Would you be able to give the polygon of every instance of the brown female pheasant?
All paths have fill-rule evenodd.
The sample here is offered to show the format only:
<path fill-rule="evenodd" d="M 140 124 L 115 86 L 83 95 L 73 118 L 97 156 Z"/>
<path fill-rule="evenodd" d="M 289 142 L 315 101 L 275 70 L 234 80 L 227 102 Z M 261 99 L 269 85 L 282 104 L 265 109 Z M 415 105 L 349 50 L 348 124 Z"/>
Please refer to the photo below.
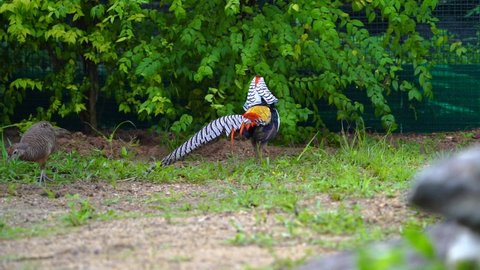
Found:
<path fill-rule="evenodd" d="M 52 180 L 45 175 L 45 165 L 49 156 L 55 150 L 56 138 L 54 129 L 50 122 L 42 121 L 33 125 L 23 134 L 19 143 L 16 143 L 10 146 L 7 151 L 9 160 L 16 159 L 27 161 L 35 162 L 39 164 L 41 171 L 40 175 L 38 179 L 38 183 L 43 183 L 47 180 Z"/>

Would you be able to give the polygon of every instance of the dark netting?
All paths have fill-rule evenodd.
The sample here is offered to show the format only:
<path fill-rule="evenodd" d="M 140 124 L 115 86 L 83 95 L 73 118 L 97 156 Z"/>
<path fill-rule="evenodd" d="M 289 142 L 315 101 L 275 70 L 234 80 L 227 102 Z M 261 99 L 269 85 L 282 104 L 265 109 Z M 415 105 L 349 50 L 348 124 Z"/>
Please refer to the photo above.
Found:
<path fill-rule="evenodd" d="M 433 14 L 439 19 L 437 25 L 449 38 L 451 42 L 459 41 L 467 48 L 467 52 L 463 57 L 449 51 L 450 45 L 432 52 L 432 59 L 436 64 L 432 70 L 434 99 L 413 103 L 409 102 L 407 94 L 394 92 L 387 98 L 397 121 L 399 127 L 397 132 L 428 132 L 462 130 L 480 127 L 480 15 L 472 11 L 480 5 L 480 0 L 466 0 L 460 1 L 442 0 Z M 374 117 L 373 110 L 363 92 L 353 89 L 348 89 L 345 94 L 350 98 L 361 102 L 366 105 L 364 118 L 366 127 L 371 130 L 382 131 L 380 120 Z M 326 104 L 321 104 L 321 114 L 328 128 L 332 130 L 339 130 L 343 125 L 336 120 L 336 111 Z M 380 34 L 385 31 L 387 24 L 378 19 L 368 24 L 364 13 L 352 13 L 354 18 L 364 21 L 372 35 Z M 405 65 L 401 77 L 415 83 L 412 67 Z M 417 30 L 427 39 L 431 34 L 428 26 L 419 24 Z"/>

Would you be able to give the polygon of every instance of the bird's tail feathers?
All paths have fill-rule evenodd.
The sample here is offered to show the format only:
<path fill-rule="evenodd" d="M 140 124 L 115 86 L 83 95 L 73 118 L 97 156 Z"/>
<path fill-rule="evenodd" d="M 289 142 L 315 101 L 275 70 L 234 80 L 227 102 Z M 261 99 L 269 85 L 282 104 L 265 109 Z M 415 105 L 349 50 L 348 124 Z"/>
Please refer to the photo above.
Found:
<path fill-rule="evenodd" d="M 168 165 L 173 163 L 177 161 L 189 153 L 203 145 L 207 143 L 212 141 L 220 136 L 224 133 L 228 136 L 234 134 L 234 132 L 240 129 L 243 126 L 241 125 L 250 123 L 250 120 L 241 115 L 227 115 L 229 116 L 224 116 L 212 121 L 195 134 L 188 140 L 173 151 L 162 160 L 162 165 Z"/>

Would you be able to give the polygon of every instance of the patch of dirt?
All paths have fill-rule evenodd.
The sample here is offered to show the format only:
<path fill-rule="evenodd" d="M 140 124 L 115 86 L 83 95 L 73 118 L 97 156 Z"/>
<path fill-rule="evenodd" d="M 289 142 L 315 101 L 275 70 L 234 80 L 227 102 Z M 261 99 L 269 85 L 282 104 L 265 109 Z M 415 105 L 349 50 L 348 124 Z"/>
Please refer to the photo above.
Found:
<path fill-rule="evenodd" d="M 70 152 L 75 151 L 82 155 L 88 155 L 95 151 L 101 151 L 106 156 L 114 158 L 118 158 L 122 157 L 122 148 L 126 149 L 129 153 L 133 153 L 133 156 L 139 159 L 148 159 L 157 157 L 161 157 L 169 153 L 165 147 L 161 146 L 159 141 L 153 138 L 154 135 L 150 135 L 146 132 L 133 132 L 132 130 L 131 137 L 126 137 L 109 140 L 101 136 L 88 136 L 82 133 L 77 132 L 58 138 L 58 149 L 65 152 Z"/>
<path fill-rule="evenodd" d="M 271 264 L 275 260 L 275 256 L 295 258 L 300 258 L 306 254 L 311 247 L 302 243 L 291 241 L 275 248 L 275 255 L 266 248 L 261 248 L 255 245 L 237 246 L 228 243 L 228 239 L 233 239 L 237 231 L 231 221 L 241 224 L 245 231 L 251 233 L 269 231 L 276 226 L 280 230 L 284 228 L 272 217 L 259 223 L 253 210 L 234 213 L 206 214 L 186 218 L 138 217 L 134 219 L 126 219 L 100 222 L 96 220 L 63 235 L 44 236 L 14 240 L 0 240 L 0 269 L 15 269 L 28 267 L 38 269 L 124 269 L 134 266 L 140 269 L 242 269 L 247 265 L 258 266 Z M 87 197 L 97 210 L 135 211 L 143 215 L 156 211 L 143 202 L 150 195 L 159 192 L 166 195 L 175 193 L 212 192 L 212 187 L 202 185 L 180 184 L 156 184 L 136 182 L 123 182 L 114 187 L 107 183 L 97 183 L 80 182 L 67 186 L 59 186 L 53 190 L 57 193 L 78 193 L 83 197 Z M 0 187 L 0 213 L 8 218 L 8 226 L 26 226 L 46 222 L 51 223 L 61 215 L 66 214 L 68 210 L 66 197 L 47 198 L 41 188 L 23 185 L 18 187 L 16 196 L 7 195 L 5 186 Z M 113 198 L 120 198 L 116 204 L 104 204 Z"/>
<path fill-rule="evenodd" d="M 255 157 L 255 152 L 250 141 L 246 140 L 236 140 L 232 143 L 228 140 L 224 139 L 220 139 L 196 150 L 193 154 L 201 157 L 211 161 L 226 160 L 232 157 L 239 160 L 243 160 Z M 302 150 L 302 148 L 294 147 L 280 147 L 272 145 L 268 145 L 265 147 L 265 151 L 264 155 L 270 158 L 276 158 L 282 156 L 298 155 Z"/>
<path fill-rule="evenodd" d="M 357 200 L 356 202 L 361 208 L 361 212 L 364 219 L 367 222 L 379 225 L 383 228 L 399 228 L 400 225 L 410 218 L 417 217 L 431 217 L 431 215 L 413 209 L 407 205 L 407 201 L 406 194 L 399 193 L 394 196 L 389 196 L 381 195 L 366 199 Z"/>
<path fill-rule="evenodd" d="M 28 262 L 30 266 L 40 269 L 131 269 L 130 266 L 140 269 L 243 269 L 246 265 L 259 266 L 273 263 L 274 257 L 268 250 L 253 245 L 245 246 L 233 246 L 226 242 L 227 238 L 232 238 L 236 232 L 230 224 L 231 214 L 214 214 L 206 216 L 167 221 L 163 218 L 140 218 L 133 220 L 121 220 L 91 224 L 84 228 L 66 235 L 2 242 L 2 255 L 11 256 L 10 260 L 0 262 L 0 266 L 10 269 L 21 268 Z M 290 255 L 295 258 L 305 253 L 308 247 L 302 244 L 294 244 L 279 248 L 278 255 Z M 239 213 L 234 217 L 248 227 L 254 222 L 251 215 Z"/>
<path fill-rule="evenodd" d="M 71 184 L 66 184 L 50 187 L 49 191 L 56 198 L 49 198 L 48 192 L 43 188 L 36 185 L 28 185 L 26 184 L 16 187 L 14 194 L 9 194 L 7 187 L 4 185 L 0 185 L 0 215 L 8 216 L 9 226 L 22 226 L 35 224 L 50 220 L 52 217 L 69 212 L 68 203 L 70 199 L 68 195 L 79 194 L 81 198 L 87 199 L 98 212 L 104 212 L 110 210 L 125 212 L 136 212 L 146 214 L 158 212 L 152 205 L 147 203 L 148 197 L 158 193 L 167 196 L 171 194 L 182 194 L 200 192 L 212 192 L 210 187 L 205 185 L 185 184 L 165 184 L 161 185 L 145 182 L 119 182 L 114 186 L 104 182 L 96 182 L 78 181 Z"/>
<path fill-rule="evenodd" d="M 98 211 L 114 210 L 143 213 L 140 217 L 109 221 L 93 221 L 70 232 L 64 234 L 11 240 L 0 240 L 0 269 L 32 268 L 37 269 L 124 269 L 133 266 L 142 269 L 243 269 L 248 265 L 258 267 L 270 265 L 277 258 L 300 259 L 314 251 L 325 253 L 333 251 L 294 239 L 285 238 L 286 226 L 266 210 L 254 209 L 230 213 L 210 214 L 200 214 L 191 217 L 166 219 L 157 215 L 153 217 L 144 217 L 149 213 L 160 213 L 144 201 L 153 194 L 159 193 L 167 195 L 171 194 L 203 192 L 214 193 L 215 187 L 204 185 L 182 184 L 158 184 L 138 182 L 119 182 L 116 186 L 103 182 L 80 182 L 52 187 L 54 193 L 61 195 L 57 198 L 48 198 L 42 189 L 35 186 L 25 185 L 18 186 L 16 196 L 7 193 L 5 186 L 0 187 L 0 213 L 8 218 L 8 226 L 25 226 L 46 223 L 55 224 L 55 220 L 68 212 L 67 199 L 64 195 L 77 193 L 87 198 Z M 398 226 L 399 222 L 413 214 L 412 210 L 407 209 L 399 197 L 390 197 L 380 196 L 369 199 L 349 199 L 341 202 L 330 199 L 328 195 L 320 195 L 315 198 L 326 209 L 336 209 L 341 203 L 348 206 L 360 205 L 365 221 L 383 226 Z M 249 235 L 261 233 L 270 233 L 279 243 L 270 248 L 262 248 L 256 245 L 235 246 L 228 242 L 238 234 L 235 224 L 240 224 L 243 231 Z M 349 237 L 330 235 L 324 235 L 316 240 L 329 241 L 342 241 Z M 371 205 L 380 205 L 373 210 Z"/>
<path fill-rule="evenodd" d="M 399 143 L 397 142 L 405 141 L 414 142 L 424 147 L 426 147 L 425 145 L 429 143 L 435 146 L 435 150 L 440 151 L 452 151 L 460 149 L 471 145 L 480 143 L 480 129 L 474 129 L 469 131 L 459 132 L 449 132 L 433 133 L 419 134 L 413 133 L 397 134 L 393 134 L 389 140 L 394 145 Z"/>

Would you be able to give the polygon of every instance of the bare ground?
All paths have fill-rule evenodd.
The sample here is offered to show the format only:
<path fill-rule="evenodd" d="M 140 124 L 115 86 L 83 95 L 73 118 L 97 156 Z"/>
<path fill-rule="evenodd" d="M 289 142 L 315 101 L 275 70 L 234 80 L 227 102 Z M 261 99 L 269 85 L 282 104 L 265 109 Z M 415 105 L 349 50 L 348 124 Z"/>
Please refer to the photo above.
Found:
<path fill-rule="evenodd" d="M 255 245 L 235 246 L 227 241 L 235 237 L 237 231 L 231 222 L 240 223 L 246 232 L 254 233 L 270 231 L 280 239 L 285 227 L 269 215 L 266 220 L 259 222 L 256 218 L 257 210 L 247 210 L 233 213 L 207 214 L 198 214 L 192 217 L 182 217 L 167 218 L 155 214 L 156 210 L 145 202 L 145 198 L 158 192 L 166 193 L 211 191 L 209 186 L 182 184 L 161 185 L 138 182 L 123 182 L 114 187 L 106 183 L 95 183 L 79 182 L 69 186 L 60 186 L 53 190 L 59 194 L 63 192 L 76 193 L 89 198 L 92 204 L 99 211 L 111 210 L 144 213 L 136 217 L 106 221 L 93 221 L 85 225 L 59 234 L 12 240 L 0 240 L 0 269 L 128 269 L 134 266 L 139 269 L 243 269 L 247 266 L 257 267 L 270 265 L 278 258 L 300 259 L 311 253 L 333 252 L 315 245 L 302 243 L 295 239 L 282 239 L 282 243 L 266 249 Z M 62 196 L 55 199 L 48 198 L 40 188 L 25 185 L 17 188 L 18 196 L 11 196 L 5 192 L 0 195 L 0 212 L 8 217 L 9 225 L 25 226 L 29 224 L 56 223 L 68 210 L 66 197 Z M 379 196 L 371 199 L 351 200 L 349 204 L 362 206 L 362 215 L 367 222 L 377 224 L 383 227 L 396 226 L 415 213 L 407 208 L 400 197 Z M 329 208 L 336 208 L 341 203 L 331 200 L 327 195 L 319 195 L 315 200 L 320 201 L 323 206 Z M 330 241 L 344 240 L 337 236 L 325 235 L 317 240 Z M 121 198 L 117 203 L 110 205 L 103 203 L 116 198 Z M 153 216 L 144 216 L 149 212 Z"/>
<path fill-rule="evenodd" d="M 85 225 L 60 233 L 10 240 L 0 240 L 0 269 L 209 269 L 243 269 L 248 266 L 257 267 L 268 266 L 278 259 L 297 259 L 333 250 L 302 242 L 294 238 L 286 238 L 271 247 L 262 247 L 255 245 L 236 246 L 228 242 L 238 233 L 233 223 L 241 224 L 245 232 L 255 233 L 267 231 L 272 232 L 276 238 L 281 238 L 286 228 L 270 215 L 263 221 L 258 220 L 258 209 L 227 213 L 198 213 L 189 217 L 166 217 L 148 202 L 148 197 L 157 194 L 207 192 L 215 192 L 215 187 L 210 185 L 178 184 L 159 184 L 140 182 L 120 182 L 115 186 L 102 182 L 87 182 L 79 181 L 72 184 L 54 186 L 53 191 L 56 198 L 49 198 L 43 189 L 28 185 L 19 185 L 13 193 L 4 185 L 0 185 L 0 214 L 7 218 L 9 226 L 29 226 L 37 224 L 58 224 L 60 217 L 68 212 L 66 194 L 78 194 L 88 198 L 98 212 L 113 210 L 137 215 L 133 218 L 124 218 L 104 221 L 94 220 Z M 161 147 L 154 135 L 142 133 L 129 138 L 124 133 L 120 139 L 107 142 L 101 137 L 88 137 L 80 133 L 73 133 L 59 140 L 61 151 L 75 151 L 85 154 L 100 148 L 107 155 L 118 158 L 121 147 L 127 146 L 134 150 L 139 159 L 160 158 L 168 152 Z M 342 203 L 349 205 L 359 205 L 365 221 L 385 228 L 398 226 L 401 222 L 418 213 L 406 207 L 402 194 L 387 196 L 381 194 L 369 199 L 348 199 Z M 227 140 L 220 140 L 211 147 L 205 148 L 196 153 L 207 159 L 220 160 L 235 155 L 245 158 L 253 155 L 247 142 L 236 142 L 233 148 Z M 464 135 L 448 134 L 442 138 L 444 149 L 452 149 L 465 141 Z M 298 154 L 303 148 L 288 148 L 270 147 L 270 156 L 274 157 L 281 154 Z M 325 195 L 319 195 L 314 199 L 327 208 L 337 208 L 340 203 Z M 323 235 L 319 240 L 342 241 L 339 236 Z M 419 135 L 406 138 L 420 142 L 433 135 Z"/>

